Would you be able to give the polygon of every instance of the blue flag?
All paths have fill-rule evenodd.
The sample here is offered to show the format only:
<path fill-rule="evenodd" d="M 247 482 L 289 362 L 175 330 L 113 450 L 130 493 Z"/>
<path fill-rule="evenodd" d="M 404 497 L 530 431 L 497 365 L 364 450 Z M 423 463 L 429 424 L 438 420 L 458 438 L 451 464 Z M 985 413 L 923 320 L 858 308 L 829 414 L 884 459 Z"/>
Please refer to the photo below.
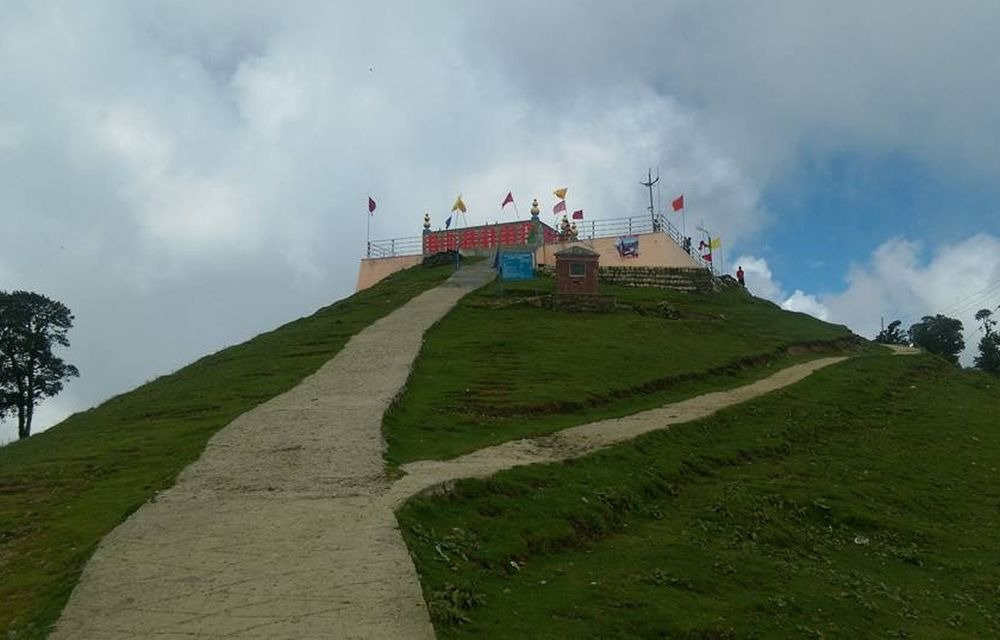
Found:
<path fill-rule="evenodd" d="M 449 229 L 451 224 L 452 218 L 450 215 L 446 220 L 446 229 Z"/>

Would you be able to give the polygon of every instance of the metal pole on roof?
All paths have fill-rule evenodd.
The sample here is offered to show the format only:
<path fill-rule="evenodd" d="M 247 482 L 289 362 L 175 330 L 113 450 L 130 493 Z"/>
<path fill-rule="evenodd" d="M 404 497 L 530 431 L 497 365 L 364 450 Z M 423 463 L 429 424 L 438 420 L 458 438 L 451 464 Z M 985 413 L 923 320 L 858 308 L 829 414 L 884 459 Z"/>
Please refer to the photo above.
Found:
<path fill-rule="evenodd" d="M 640 184 L 647 187 L 649 192 L 649 210 L 651 217 L 651 223 L 655 226 L 653 195 L 653 191 L 652 187 L 658 183 L 660 179 L 658 175 L 655 181 L 652 177 L 651 168 L 648 171 L 648 178 L 646 182 L 640 181 Z"/>

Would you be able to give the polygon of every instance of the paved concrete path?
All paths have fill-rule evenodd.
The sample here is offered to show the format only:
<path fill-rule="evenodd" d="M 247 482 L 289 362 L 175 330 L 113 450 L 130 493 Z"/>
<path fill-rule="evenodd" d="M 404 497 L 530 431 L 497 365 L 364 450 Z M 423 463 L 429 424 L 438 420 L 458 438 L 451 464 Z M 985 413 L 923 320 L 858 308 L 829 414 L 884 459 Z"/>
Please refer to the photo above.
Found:
<path fill-rule="evenodd" d="M 385 409 L 404 384 L 423 341 L 424 332 L 468 292 L 488 282 L 494 275 L 484 262 L 463 268 L 443 285 L 422 294 L 353 337 L 333 359 L 293 389 L 240 416 L 211 439 L 201 458 L 182 472 L 175 486 L 138 510 L 101 542 L 64 610 L 50 638 L 139 639 L 258 638 L 263 639 L 434 638 L 419 583 L 391 510 L 380 496 L 389 488 L 383 472 L 381 421 Z"/>

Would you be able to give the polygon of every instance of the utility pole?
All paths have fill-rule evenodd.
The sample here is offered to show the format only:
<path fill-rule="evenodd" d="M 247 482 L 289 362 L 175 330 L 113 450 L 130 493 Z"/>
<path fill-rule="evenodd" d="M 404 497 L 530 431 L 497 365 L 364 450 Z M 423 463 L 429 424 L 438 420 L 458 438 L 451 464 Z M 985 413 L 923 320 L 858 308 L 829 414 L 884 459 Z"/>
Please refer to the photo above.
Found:
<path fill-rule="evenodd" d="M 657 226 L 655 218 L 653 202 L 653 191 L 652 187 L 658 183 L 660 179 L 659 175 L 654 181 L 651 172 L 651 167 L 648 171 L 648 178 L 646 182 L 640 181 L 640 184 L 648 188 L 649 194 L 649 209 L 651 216 L 651 222 L 653 226 L 653 230 L 657 231 Z"/>

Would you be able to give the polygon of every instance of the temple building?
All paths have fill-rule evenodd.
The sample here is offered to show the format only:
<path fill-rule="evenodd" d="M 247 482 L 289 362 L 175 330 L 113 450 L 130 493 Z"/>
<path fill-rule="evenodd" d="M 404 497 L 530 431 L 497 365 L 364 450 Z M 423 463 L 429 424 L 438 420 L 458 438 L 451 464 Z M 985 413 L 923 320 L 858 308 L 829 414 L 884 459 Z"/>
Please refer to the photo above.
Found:
<path fill-rule="evenodd" d="M 420 263 L 426 256 L 455 249 L 464 255 L 490 256 L 500 249 L 533 249 L 536 263 L 541 268 L 555 268 L 555 253 L 577 246 L 600 255 L 600 268 L 658 268 L 712 270 L 711 262 L 691 249 L 691 242 L 663 214 L 571 222 L 564 216 L 556 228 L 540 220 L 536 199 L 532 204 L 531 219 L 466 227 L 458 229 L 432 230 L 429 214 L 424 216 L 422 236 L 368 242 L 367 256 L 361 259 L 356 288 L 359 292 L 395 272 Z"/>

